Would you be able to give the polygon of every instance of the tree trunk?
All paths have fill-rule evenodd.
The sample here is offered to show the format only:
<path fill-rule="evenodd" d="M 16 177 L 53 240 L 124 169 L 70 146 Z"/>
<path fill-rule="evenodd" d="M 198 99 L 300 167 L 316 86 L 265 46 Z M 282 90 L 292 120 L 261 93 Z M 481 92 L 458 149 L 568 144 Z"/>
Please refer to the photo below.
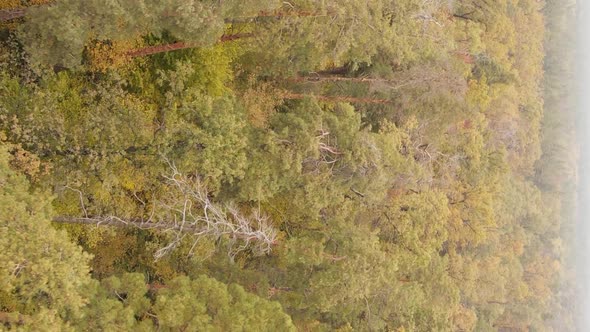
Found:
<path fill-rule="evenodd" d="M 226 18 L 224 21 L 229 24 L 250 23 L 256 22 L 263 19 L 280 19 L 288 17 L 323 17 L 328 16 L 328 14 L 306 11 L 294 11 L 286 12 L 282 11 L 272 12 L 263 12 L 258 15 L 254 17 L 232 18 Z M 0 10 L 0 22 L 3 22 L 19 18 L 24 17 L 26 13 L 26 8 L 15 8 L 13 9 L 6 9 Z"/>
<path fill-rule="evenodd" d="M 323 13 L 304 11 L 294 11 L 286 12 L 282 11 L 272 12 L 264 12 L 264 11 L 253 17 L 246 17 L 228 18 L 224 19 L 225 23 L 230 24 L 237 24 L 252 23 L 262 21 L 267 19 L 270 20 L 278 20 L 289 17 L 326 17 L 330 14 Z"/>
<path fill-rule="evenodd" d="M 154 46 L 150 46 L 138 49 L 136 49 L 126 52 L 125 55 L 131 57 L 131 58 L 142 57 L 155 54 L 179 50 L 198 46 L 195 44 L 190 44 L 183 42 L 175 42 L 177 43 L 158 45 Z"/>
<path fill-rule="evenodd" d="M 84 217 L 77 217 L 59 216 L 53 218 L 51 222 L 66 224 L 92 225 L 99 226 L 107 226 L 124 228 L 133 227 L 141 229 L 173 230 L 180 230 L 182 227 L 166 223 L 150 222 L 146 222 L 139 220 L 124 220 L 117 218 L 106 218 Z M 192 226 L 185 226 L 181 229 L 186 232 L 194 231 L 196 228 Z"/>
<path fill-rule="evenodd" d="M 333 68 L 321 71 L 318 72 L 319 75 L 332 75 L 341 76 L 345 75 L 349 72 L 350 68 L 348 64 L 345 64 L 345 65 L 338 67 Z"/>
<path fill-rule="evenodd" d="M 26 10 L 25 8 L 17 8 L 13 9 L 10 9 L 0 10 L 0 22 L 4 22 L 15 19 L 20 18 L 25 16 Z"/>
<path fill-rule="evenodd" d="M 282 96 L 286 99 L 297 99 L 314 98 L 321 101 L 336 102 L 362 103 L 373 104 L 388 104 L 392 101 L 385 99 L 365 98 L 334 96 L 316 96 L 303 94 L 291 93 L 287 93 Z"/>
<path fill-rule="evenodd" d="M 131 50 L 126 52 L 125 55 L 131 58 L 141 57 L 156 54 L 173 51 L 204 46 L 197 43 L 175 42 L 177 43 L 166 44 L 146 47 L 138 49 Z M 254 35 L 251 33 L 246 33 L 244 34 L 237 34 L 225 35 L 221 36 L 218 42 L 226 42 L 233 41 L 239 39 L 252 37 Z"/>
<path fill-rule="evenodd" d="M 390 83 L 393 81 L 386 79 L 377 78 L 355 77 L 347 77 L 328 75 L 329 76 L 321 75 L 315 76 L 299 76 L 285 79 L 288 81 L 297 82 L 345 82 L 368 83 Z"/>
<path fill-rule="evenodd" d="M 58 216 L 51 220 L 57 223 L 119 227 L 133 227 L 141 229 L 147 229 L 160 230 L 173 235 L 169 244 L 154 253 L 156 259 L 161 258 L 179 245 L 182 240 L 188 236 L 192 237 L 194 245 L 203 237 L 217 239 L 224 237 L 228 238 L 230 245 L 228 254 L 232 257 L 249 247 L 259 254 L 268 254 L 276 243 L 277 232 L 269 222 L 267 217 L 259 212 L 253 211 L 250 216 L 246 216 L 234 206 L 218 204 L 210 200 L 209 192 L 198 178 L 190 178 L 178 172 L 177 168 L 170 162 L 171 174 L 163 176 L 167 186 L 166 195 L 159 201 L 154 202 L 154 211 L 148 219 L 125 219 L 113 215 L 99 216 L 89 216 L 84 204 L 83 192 L 75 189 L 80 195 L 80 202 L 84 217 Z M 200 209 L 202 213 L 192 213 Z M 239 239 L 240 245 L 234 245 Z"/>
<path fill-rule="evenodd" d="M 73 224 L 84 225 L 105 226 L 123 228 L 136 228 L 144 230 L 160 230 L 184 233 L 190 234 L 203 231 L 203 227 L 194 224 L 186 225 L 181 225 L 165 222 L 157 222 L 145 221 L 134 219 L 130 219 L 126 220 L 115 217 L 81 217 L 57 216 L 52 219 L 52 222 L 63 224 Z M 227 234 L 230 236 L 238 239 L 247 240 L 252 240 L 253 235 L 245 233 L 236 232 Z"/>

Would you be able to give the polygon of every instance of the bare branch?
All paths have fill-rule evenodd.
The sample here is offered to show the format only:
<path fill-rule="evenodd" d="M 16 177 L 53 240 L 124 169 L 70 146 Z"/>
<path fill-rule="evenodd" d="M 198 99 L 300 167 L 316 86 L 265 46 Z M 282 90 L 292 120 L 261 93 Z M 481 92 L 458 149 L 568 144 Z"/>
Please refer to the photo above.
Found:
<path fill-rule="evenodd" d="M 78 193 L 81 207 L 84 213 L 84 217 L 88 217 L 88 213 L 84 203 L 84 196 L 82 192 L 78 189 L 73 188 L 69 186 L 66 186 L 63 188 L 71 190 L 77 193 Z"/>
<path fill-rule="evenodd" d="M 205 237 L 216 239 L 225 238 L 230 242 L 228 255 L 232 258 L 240 252 L 250 248 L 256 254 L 261 255 L 269 253 L 276 240 L 277 232 L 271 225 L 267 217 L 256 210 L 246 217 L 235 205 L 222 205 L 211 201 L 204 185 L 198 177 L 190 179 L 180 173 L 174 164 L 168 161 L 171 173 L 164 176 L 169 190 L 165 190 L 166 196 L 162 197 L 153 204 L 154 208 L 148 219 L 125 219 L 115 216 L 88 216 L 81 197 L 82 207 L 86 216 L 81 218 L 63 216 L 54 218 L 53 222 L 81 224 L 93 224 L 99 226 L 130 227 L 158 230 L 171 234 L 171 241 L 164 247 L 159 249 L 154 255 L 156 259 L 162 258 L 176 248 L 187 236 L 191 237 L 193 242 L 191 252 L 199 241 Z"/>

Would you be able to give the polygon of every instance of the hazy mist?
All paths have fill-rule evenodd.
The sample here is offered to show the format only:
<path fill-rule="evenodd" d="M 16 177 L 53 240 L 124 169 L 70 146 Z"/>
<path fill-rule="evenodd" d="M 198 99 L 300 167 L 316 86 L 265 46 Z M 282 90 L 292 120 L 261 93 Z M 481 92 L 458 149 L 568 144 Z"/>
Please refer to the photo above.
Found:
<path fill-rule="evenodd" d="M 590 228 L 587 222 L 590 211 L 590 176 L 587 171 L 590 166 L 590 124 L 590 117 L 588 113 L 590 106 L 590 91 L 588 83 L 590 82 L 590 68 L 588 59 L 590 55 L 590 28 L 588 0 L 578 0 L 578 27 L 576 71 L 577 89 L 577 108 L 578 126 L 577 130 L 580 147 L 579 188 L 579 207 L 577 231 L 577 238 L 578 242 L 576 251 L 579 289 L 578 300 L 580 304 L 577 322 L 578 330 L 587 332 L 590 328 L 590 295 L 590 255 Z"/>

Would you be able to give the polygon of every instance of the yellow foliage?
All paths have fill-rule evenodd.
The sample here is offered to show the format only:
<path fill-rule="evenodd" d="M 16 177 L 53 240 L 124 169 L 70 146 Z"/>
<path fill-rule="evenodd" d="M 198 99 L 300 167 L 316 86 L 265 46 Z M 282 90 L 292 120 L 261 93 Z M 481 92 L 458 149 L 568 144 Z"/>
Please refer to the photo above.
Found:
<path fill-rule="evenodd" d="M 204 92 L 212 96 L 220 96 L 228 92 L 227 84 L 231 82 L 234 76 L 232 65 L 233 61 L 238 57 L 242 50 L 236 43 L 219 43 L 212 47 L 204 48 L 197 48 L 193 50 L 194 54 L 192 60 L 194 67 L 194 77 L 196 86 L 201 86 Z"/>
<path fill-rule="evenodd" d="M 306 321 L 295 321 L 296 326 L 298 331 L 306 331 L 304 332 L 311 331 L 317 331 L 322 330 L 320 321 L 314 320 L 308 320 Z"/>
<path fill-rule="evenodd" d="M 10 162 L 12 167 L 22 172 L 32 181 L 37 180 L 39 176 L 45 175 L 49 173 L 50 169 L 50 164 L 43 162 L 35 155 L 24 149 L 19 145 L 13 146 L 12 154 L 12 158 Z"/>
<path fill-rule="evenodd" d="M 119 163 L 118 168 L 118 176 L 119 184 L 125 189 L 133 192 L 134 191 L 142 190 L 144 188 L 146 180 L 143 172 L 132 166 L 128 160 L 124 159 Z"/>
<path fill-rule="evenodd" d="M 473 79 L 469 80 L 468 87 L 467 95 L 467 99 L 468 103 L 471 107 L 478 108 L 483 111 L 487 109 L 490 104 L 491 100 L 490 94 L 490 90 L 485 75 L 479 80 Z"/>
<path fill-rule="evenodd" d="M 3 310 L 1 311 L 6 312 L 13 312 L 19 310 L 19 307 L 18 302 L 14 295 L 9 292 L 5 290 L 0 289 L 0 306 Z"/>
<path fill-rule="evenodd" d="M 54 0 L 28 0 L 28 3 L 31 5 L 40 5 L 47 4 L 53 1 Z"/>
<path fill-rule="evenodd" d="M 19 0 L 0 0 L 0 10 L 6 10 L 15 9 L 21 7 L 22 7 Z M 4 29 L 13 30 L 18 26 L 17 20 L 9 20 L 11 21 L 0 22 L 0 29 Z"/>
<path fill-rule="evenodd" d="M 0 10 L 7 9 L 12 9 L 17 8 L 22 6 L 20 0 L 0 0 Z"/>
<path fill-rule="evenodd" d="M 24 8 L 32 6 L 38 6 L 47 4 L 53 1 L 51 0 L 0 0 L 0 10 L 8 10 L 20 8 Z M 0 29 L 3 28 L 10 30 L 15 29 L 18 25 L 20 20 L 11 20 L 4 22 L 0 22 Z"/>
<path fill-rule="evenodd" d="M 92 71 L 101 72 L 105 72 L 111 69 L 119 68 L 120 69 L 128 69 L 133 59 L 126 55 L 126 52 L 143 46 L 144 44 L 140 38 L 136 38 L 129 40 L 116 40 L 108 41 L 94 40 L 90 42 L 87 48 L 87 51 L 89 66 Z"/>
<path fill-rule="evenodd" d="M 266 127 L 267 121 L 274 112 L 275 108 L 282 102 L 280 91 L 274 87 L 269 83 L 264 82 L 257 84 L 254 83 L 254 79 L 253 77 L 249 79 L 249 87 L 244 92 L 242 96 L 242 101 L 246 109 L 248 115 L 248 119 L 251 124 L 256 127 L 262 128 Z"/>
<path fill-rule="evenodd" d="M 337 332 L 345 332 L 354 331 L 353 327 L 349 324 L 351 323 L 348 323 L 344 325 L 335 330 Z"/>
<path fill-rule="evenodd" d="M 105 234 L 100 240 L 96 246 L 96 248 L 100 248 L 102 249 L 93 251 L 94 255 L 95 255 L 92 261 L 93 274 L 99 277 L 104 277 L 109 276 L 116 272 L 116 268 L 115 265 L 120 261 L 125 260 L 125 255 L 129 249 L 133 247 L 135 240 L 134 238 L 121 233 L 117 234 L 113 232 L 113 234 Z"/>
<path fill-rule="evenodd" d="M 80 243 L 84 243 L 89 249 L 96 248 L 100 248 L 100 245 L 103 238 L 109 234 L 114 233 L 114 230 L 109 228 L 103 227 L 92 226 L 71 224 L 59 224 L 58 227 L 67 231 L 68 235 L 73 242 Z"/>

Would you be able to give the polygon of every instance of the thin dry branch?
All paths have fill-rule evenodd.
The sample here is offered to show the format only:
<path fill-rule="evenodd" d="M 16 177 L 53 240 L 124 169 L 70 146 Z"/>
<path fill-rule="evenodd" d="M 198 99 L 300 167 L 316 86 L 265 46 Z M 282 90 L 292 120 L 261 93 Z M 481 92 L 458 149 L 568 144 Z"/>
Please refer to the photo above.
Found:
<path fill-rule="evenodd" d="M 269 253 L 276 239 L 277 232 L 270 224 L 268 218 L 257 211 L 248 216 L 244 215 L 239 209 L 232 205 L 222 205 L 211 200 L 204 185 L 198 178 L 190 179 L 179 172 L 173 163 L 169 163 L 172 172 L 164 177 L 168 188 L 167 195 L 154 203 L 155 207 L 154 212 L 146 219 L 125 219 L 111 215 L 106 216 L 78 217 L 60 216 L 53 219 L 54 222 L 103 226 L 124 227 L 159 230 L 171 234 L 171 239 L 169 243 L 155 253 L 155 258 L 158 259 L 168 254 L 186 238 L 191 237 L 193 242 L 193 249 L 202 238 L 227 239 L 229 243 L 228 255 L 232 258 L 240 252 L 249 249 L 260 255 Z"/>

